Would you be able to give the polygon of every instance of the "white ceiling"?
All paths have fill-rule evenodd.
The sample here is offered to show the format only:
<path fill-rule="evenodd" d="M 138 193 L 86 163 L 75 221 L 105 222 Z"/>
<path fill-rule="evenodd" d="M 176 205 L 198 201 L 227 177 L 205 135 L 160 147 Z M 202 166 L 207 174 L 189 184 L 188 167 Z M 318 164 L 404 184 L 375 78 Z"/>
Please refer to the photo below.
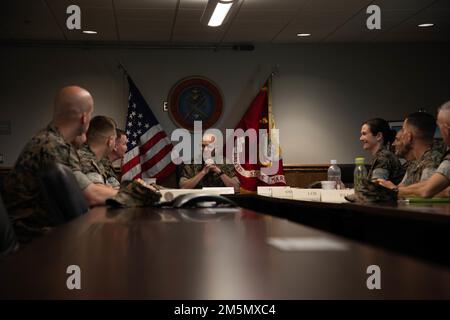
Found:
<path fill-rule="evenodd" d="M 200 43 L 216 44 L 241 42 L 262 43 L 305 43 L 330 42 L 448 42 L 450 38 L 450 0 L 380 0 L 376 1 L 364 0 L 238 0 L 225 24 L 217 28 L 210 28 L 199 22 L 208 0 L 2 0 L 0 6 L 0 16 L 1 22 L 0 39 L 4 40 L 60 41 L 69 42 L 73 41 L 171 43 Z M 82 12 L 82 29 L 99 31 L 97 35 L 87 35 L 79 31 L 71 31 L 66 28 L 66 7 L 72 4 L 80 5 Z M 366 28 L 366 7 L 371 4 L 378 4 L 381 8 L 382 30 L 371 31 Z M 418 28 L 417 24 L 431 21 L 435 26 L 431 28 Z M 296 33 L 311 33 L 310 37 L 298 38 Z"/>

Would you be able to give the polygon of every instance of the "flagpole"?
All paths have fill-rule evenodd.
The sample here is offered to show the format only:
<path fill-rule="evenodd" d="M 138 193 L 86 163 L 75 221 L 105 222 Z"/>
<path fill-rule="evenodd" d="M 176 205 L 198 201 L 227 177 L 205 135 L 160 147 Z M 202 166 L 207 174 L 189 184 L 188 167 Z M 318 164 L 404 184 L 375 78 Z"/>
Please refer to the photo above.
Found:
<path fill-rule="evenodd" d="M 126 69 L 121 62 L 118 62 L 118 63 L 117 67 L 122 70 L 125 76 L 128 76 L 129 75 Z"/>
<path fill-rule="evenodd" d="M 273 121 L 272 110 L 273 112 L 272 105 L 272 82 L 274 73 L 272 72 L 269 77 L 268 80 L 268 89 L 267 87 L 268 93 L 268 140 L 270 144 L 271 134 L 271 130 L 273 127 Z"/>
<path fill-rule="evenodd" d="M 127 78 L 129 77 L 129 75 L 123 64 L 119 61 L 117 61 L 117 68 L 121 70 L 123 74 L 122 75 L 122 102 L 126 107 L 125 113 L 129 112 L 128 111 L 129 97 L 129 90 Z"/>
<path fill-rule="evenodd" d="M 279 66 L 278 64 L 272 67 L 272 71 L 268 79 L 268 120 L 269 124 L 268 129 L 269 129 L 269 133 L 268 137 L 270 142 L 270 130 L 275 128 L 273 117 L 273 113 L 272 94 L 272 87 L 273 77 L 277 75 L 279 70 Z"/>

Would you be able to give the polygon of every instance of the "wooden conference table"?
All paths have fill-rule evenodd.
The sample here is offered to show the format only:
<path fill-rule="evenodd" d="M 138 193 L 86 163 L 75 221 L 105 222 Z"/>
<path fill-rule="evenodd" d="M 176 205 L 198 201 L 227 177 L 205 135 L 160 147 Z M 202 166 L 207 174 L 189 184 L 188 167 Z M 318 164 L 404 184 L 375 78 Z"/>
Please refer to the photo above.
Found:
<path fill-rule="evenodd" d="M 15 254 L 0 262 L 0 298 L 65 299 L 309 299 L 389 299 L 408 298 L 419 299 L 450 298 L 450 268 L 443 266 L 435 265 L 348 240 L 289 221 L 241 208 L 236 209 L 232 212 L 217 212 L 206 209 L 173 209 L 151 208 L 113 209 L 98 207 L 69 223 L 34 241 Z M 342 246 L 344 250 L 321 250 L 283 251 L 267 243 L 267 239 L 274 238 L 323 238 L 335 241 Z M 66 286 L 68 265 L 78 265 L 81 270 L 81 290 L 69 290 Z M 366 283 L 368 276 L 367 267 L 371 265 L 378 265 L 381 270 L 381 290 L 369 290 Z"/>

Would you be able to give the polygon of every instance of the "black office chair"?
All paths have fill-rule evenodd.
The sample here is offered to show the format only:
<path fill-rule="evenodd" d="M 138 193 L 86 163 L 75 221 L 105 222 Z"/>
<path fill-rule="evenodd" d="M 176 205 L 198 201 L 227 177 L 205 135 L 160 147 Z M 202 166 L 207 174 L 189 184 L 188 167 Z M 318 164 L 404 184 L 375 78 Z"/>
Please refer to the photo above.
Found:
<path fill-rule="evenodd" d="M 0 195 L 0 256 L 4 256 L 14 251 L 18 248 L 18 244 L 15 233 L 13 229 L 2 199 Z"/>
<path fill-rule="evenodd" d="M 89 207 L 87 202 L 83 195 L 81 190 L 71 169 L 64 165 L 57 163 L 53 163 L 46 166 L 41 172 L 39 176 L 40 183 L 43 196 L 48 204 L 51 215 L 54 219 L 54 223 L 57 224 L 63 223 L 71 220 L 83 214 L 88 211 Z"/>

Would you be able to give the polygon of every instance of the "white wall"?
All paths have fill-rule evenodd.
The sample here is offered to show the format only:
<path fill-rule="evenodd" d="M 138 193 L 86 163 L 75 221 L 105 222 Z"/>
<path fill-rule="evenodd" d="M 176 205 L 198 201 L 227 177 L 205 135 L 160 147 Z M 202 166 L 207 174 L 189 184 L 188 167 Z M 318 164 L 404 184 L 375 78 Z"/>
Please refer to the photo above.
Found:
<path fill-rule="evenodd" d="M 192 75 L 206 76 L 216 82 L 224 95 L 224 111 L 217 124 L 218 129 L 234 128 L 274 65 L 279 65 L 279 73 L 274 80 L 273 103 L 276 120 L 280 131 L 284 162 L 288 164 L 312 164 L 327 163 L 332 158 L 348 164 L 358 155 L 368 155 L 361 150 L 358 139 L 361 121 L 377 116 L 392 120 L 400 119 L 419 108 L 424 108 L 434 113 L 439 105 L 450 98 L 450 64 L 446 56 L 450 46 L 441 44 L 327 45 L 260 45 L 252 52 L 197 50 L 97 49 L 42 47 L 0 47 L 0 121 L 10 120 L 12 124 L 12 134 L 8 136 L 0 135 L 0 151 L 4 156 L 4 165 L 9 166 L 13 164 L 25 142 L 50 120 L 53 96 L 60 87 L 70 84 L 77 84 L 87 88 L 95 98 L 95 114 L 110 115 L 123 125 L 125 120 L 127 89 L 123 74 L 117 66 L 118 60 L 124 64 L 164 128 L 170 133 L 176 127 L 162 108 L 171 87 L 181 78 Z"/>

